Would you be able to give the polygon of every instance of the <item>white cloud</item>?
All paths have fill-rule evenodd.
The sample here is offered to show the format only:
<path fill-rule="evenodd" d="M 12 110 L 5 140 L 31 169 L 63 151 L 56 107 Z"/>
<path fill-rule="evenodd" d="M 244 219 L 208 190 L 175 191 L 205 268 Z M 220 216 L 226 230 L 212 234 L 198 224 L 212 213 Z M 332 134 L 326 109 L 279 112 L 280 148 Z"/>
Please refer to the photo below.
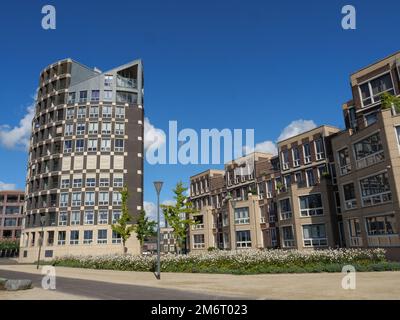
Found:
<path fill-rule="evenodd" d="M 267 140 L 260 143 L 257 143 L 254 149 L 247 146 L 244 147 L 244 154 L 246 155 L 250 153 L 255 151 L 258 152 L 268 153 L 273 155 L 277 155 L 277 149 L 276 145 L 273 141 Z"/>
<path fill-rule="evenodd" d="M 26 151 L 29 146 L 29 141 L 31 133 L 32 124 L 32 120 L 34 116 L 34 111 L 35 105 L 33 104 L 27 108 L 25 116 L 19 121 L 19 125 L 12 127 L 9 125 L 0 125 L 0 144 L 8 149 L 22 149 Z"/>
<path fill-rule="evenodd" d="M 5 183 L 0 181 L 0 191 L 10 190 L 14 190 L 16 189 L 16 185 L 14 184 Z"/>
<path fill-rule="evenodd" d="M 300 119 L 298 120 L 292 121 L 288 126 L 284 128 L 277 140 L 278 142 L 284 140 L 302 133 L 308 131 L 317 127 L 317 126 L 314 121 L 310 120 L 304 120 Z"/>
<path fill-rule="evenodd" d="M 152 149 L 157 149 L 159 148 L 166 143 L 166 138 L 165 134 L 162 130 L 155 127 L 155 126 L 151 124 L 148 118 L 144 118 L 144 148 L 145 150 Z"/>

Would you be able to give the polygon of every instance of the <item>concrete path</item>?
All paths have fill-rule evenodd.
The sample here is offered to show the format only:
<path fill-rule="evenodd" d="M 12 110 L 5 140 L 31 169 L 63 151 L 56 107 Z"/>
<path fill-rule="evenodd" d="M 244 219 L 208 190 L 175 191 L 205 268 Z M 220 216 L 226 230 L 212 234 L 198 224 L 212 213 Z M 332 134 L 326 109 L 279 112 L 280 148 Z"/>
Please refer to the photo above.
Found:
<path fill-rule="evenodd" d="M 56 267 L 57 278 L 77 279 L 122 285 L 146 287 L 154 289 L 164 289 L 175 290 L 173 294 L 180 300 L 178 292 L 184 297 L 191 299 L 195 297 L 189 294 L 198 294 L 216 298 L 216 296 L 230 298 L 257 299 L 396 299 L 400 299 L 400 272 L 382 272 L 356 273 L 356 290 L 344 290 L 341 285 L 343 275 L 339 273 L 252 275 L 229 275 L 205 274 L 163 273 L 160 281 L 156 280 L 153 273 L 120 271 L 98 270 Z M 7 271 L 21 272 L 40 275 L 35 266 L 29 265 L 0 265 L 0 277 Z M 68 293 L 82 294 L 81 288 L 86 282 L 77 280 L 74 285 Z M 154 299 L 163 299 L 161 292 L 155 291 Z"/>

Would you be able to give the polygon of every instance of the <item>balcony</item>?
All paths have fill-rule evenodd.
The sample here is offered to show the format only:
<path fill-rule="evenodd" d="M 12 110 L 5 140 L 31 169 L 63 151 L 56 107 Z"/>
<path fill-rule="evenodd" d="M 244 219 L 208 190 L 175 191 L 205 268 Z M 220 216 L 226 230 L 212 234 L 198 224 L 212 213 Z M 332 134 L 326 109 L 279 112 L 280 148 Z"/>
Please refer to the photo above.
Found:
<path fill-rule="evenodd" d="M 128 88 L 134 89 L 132 88 L 137 88 L 137 80 L 132 78 L 127 78 L 120 76 L 122 75 L 117 75 L 117 87 L 126 88 L 130 89 Z"/>
<path fill-rule="evenodd" d="M 363 245 L 363 242 L 361 237 L 350 237 L 350 246 L 352 246 L 359 247 Z"/>

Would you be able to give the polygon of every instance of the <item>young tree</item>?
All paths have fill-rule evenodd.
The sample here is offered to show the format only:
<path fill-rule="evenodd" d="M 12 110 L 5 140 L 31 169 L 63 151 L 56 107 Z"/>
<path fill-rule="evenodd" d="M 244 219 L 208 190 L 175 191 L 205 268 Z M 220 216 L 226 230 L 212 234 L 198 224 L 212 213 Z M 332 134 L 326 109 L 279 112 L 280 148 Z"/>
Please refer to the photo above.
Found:
<path fill-rule="evenodd" d="M 176 240 L 176 253 L 180 253 L 182 248 L 186 245 L 186 241 L 188 229 L 191 225 L 195 224 L 195 221 L 189 216 L 198 212 L 197 210 L 193 208 L 193 204 L 189 201 L 187 196 L 184 194 L 188 188 L 184 187 L 182 182 L 178 182 L 176 186 L 173 190 L 176 203 L 175 205 L 161 205 L 165 218 L 168 224 L 173 230 L 173 234 Z"/>
<path fill-rule="evenodd" d="M 144 242 L 147 237 L 153 236 L 156 234 L 155 227 L 157 223 L 154 221 L 149 220 L 149 219 L 146 215 L 146 211 L 142 210 L 139 215 L 137 223 L 135 226 L 135 230 L 138 241 L 139 239 L 140 245 L 140 250 L 142 254 L 142 251 Z"/>
<path fill-rule="evenodd" d="M 123 253 L 126 254 L 127 252 L 126 241 L 130 238 L 131 234 L 135 229 L 135 226 L 130 223 L 131 221 L 131 217 L 129 214 L 128 210 L 127 201 L 129 196 L 127 187 L 124 187 L 122 191 L 119 193 L 121 193 L 122 201 L 122 213 L 120 218 L 117 222 L 116 224 L 111 225 L 112 230 L 118 234 L 119 234 L 122 240 L 123 249 Z"/>

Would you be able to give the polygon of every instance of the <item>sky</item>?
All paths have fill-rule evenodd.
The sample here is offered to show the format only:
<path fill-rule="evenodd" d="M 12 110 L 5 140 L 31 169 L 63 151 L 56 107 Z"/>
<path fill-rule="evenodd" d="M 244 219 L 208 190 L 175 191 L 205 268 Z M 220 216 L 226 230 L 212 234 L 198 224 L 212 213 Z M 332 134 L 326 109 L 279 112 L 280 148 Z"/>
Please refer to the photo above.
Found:
<path fill-rule="evenodd" d="M 0 65 L 2 76 L 0 82 L 0 189 L 24 188 L 27 160 L 26 143 L 29 133 L 35 91 L 38 85 L 40 71 L 51 63 L 68 57 L 104 71 L 138 58 L 143 59 L 145 78 L 145 95 L 146 139 L 151 139 L 157 127 L 168 133 L 168 121 L 177 120 L 178 129 L 191 128 L 198 132 L 202 129 L 255 129 L 256 150 L 273 151 L 277 140 L 323 124 L 329 124 L 343 128 L 341 104 L 351 98 L 349 74 L 375 61 L 400 50 L 400 44 L 397 40 L 399 0 L 367 1 L 316 1 L 215 0 L 77 1 L 26 1 L 16 0 L 3 3 L 0 13 Z M 152 182 L 160 179 L 165 181 L 160 200 L 165 203 L 172 199 L 172 188 L 181 179 L 187 186 L 190 176 L 210 168 L 222 168 L 223 165 L 154 165 L 146 163 L 144 172 L 145 182 L 144 190 L 145 206 L 150 213 L 154 213 L 155 192 Z M 41 27 L 42 7 L 51 3 L 56 9 L 56 30 L 45 30 Z M 344 30 L 341 25 L 343 5 L 352 4 L 356 10 L 356 30 Z"/>

